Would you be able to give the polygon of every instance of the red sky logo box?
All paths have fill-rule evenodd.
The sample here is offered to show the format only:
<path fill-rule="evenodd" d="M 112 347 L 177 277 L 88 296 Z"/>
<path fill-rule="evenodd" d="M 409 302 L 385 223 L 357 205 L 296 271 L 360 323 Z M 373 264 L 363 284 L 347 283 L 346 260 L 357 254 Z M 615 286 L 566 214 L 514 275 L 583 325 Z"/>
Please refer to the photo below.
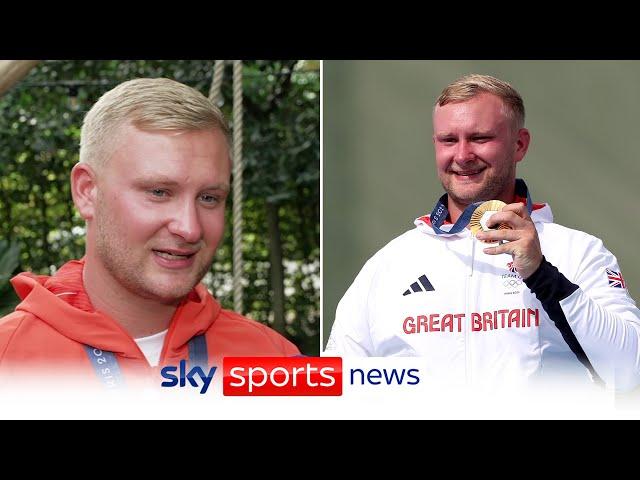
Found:
<path fill-rule="evenodd" d="M 342 358 L 337 357 L 226 357 L 223 360 L 223 395 L 228 396 L 342 396 Z"/>

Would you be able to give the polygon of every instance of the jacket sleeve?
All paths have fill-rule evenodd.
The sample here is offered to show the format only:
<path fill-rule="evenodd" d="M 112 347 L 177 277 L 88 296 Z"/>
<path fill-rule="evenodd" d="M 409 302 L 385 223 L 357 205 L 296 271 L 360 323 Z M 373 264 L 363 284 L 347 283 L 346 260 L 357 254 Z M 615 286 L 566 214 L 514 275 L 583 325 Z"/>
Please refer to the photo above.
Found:
<path fill-rule="evenodd" d="M 368 303 L 372 280 L 375 272 L 376 255 L 366 263 L 340 301 L 337 307 L 335 318 L 327 345 L 324 352 L 324 356 L 357 356 L 362 357 L 375 355 L 373 342 L 370 334 L 369 313 Z"/>
<path fill-rule="evenodd" d="M 544 258 L 538 270 L 524 281 L 538 299 L 566 342 L 577 357 L 590 371 L 596 382 L 603 382 L 619 391 L 628 391 L 640 385 L 640 311 L 626 289 L 609 286 L 607 268 L 620 273 L 616 257 L 604 247 L 601 240 L 592 237 L 579 263 L 573 279 L 569 279 Z"/>

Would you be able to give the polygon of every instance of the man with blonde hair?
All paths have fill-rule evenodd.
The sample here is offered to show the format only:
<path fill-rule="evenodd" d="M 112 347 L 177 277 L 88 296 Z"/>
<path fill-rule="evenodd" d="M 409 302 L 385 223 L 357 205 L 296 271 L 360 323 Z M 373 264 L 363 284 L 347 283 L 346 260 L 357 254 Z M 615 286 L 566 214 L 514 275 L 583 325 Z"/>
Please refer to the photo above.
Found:
<path fill-rule="evenodd" d="M 287 356 L 299 354 L 297 347 L 269 327 L 222 308 L 200 281 L 211 265 L 224 231 L 225 202 L 229 192 L 231 166 L 228 126 L 220 110 L 197 90 L 172 80 L 143 78 L 124 82 L 103 95 L 85 117 L 81 132 L 80 161 L 71 172 L 72 199 L 86 223 L 86 255 L 80 260 L 65 263 L 52 277 L 23 273 L 11 280 L 22 301 L 13 313 L 0 320 L 0 376 L 67 371 L 81 377 L 83 384 L 100 383 L 112 387 L 160 378 L 152 374 L 165 365 L 177 365 L 183 360 L 202 367 L 219 361 L 223 356 Z"/>
<path fill-rule="evenodd" d="M 597 237 L 553 223 L 550 205 L 533 203 L 525 182 L 516 178 L 516 164 L 523 160 L 530 142 L 530 132 L 524 127 L 525 111 L 522 98 L 510 84 L 491 76 L 472 74 L 461 78 L 444 88 L 433 109 L 433 139 L 438 176 L 446 193 L 437 202 L 431 214 L 415 219 L 415 228 L 391 241 L 368 261 L 340 301 L 325 354 L 349 356 L 422 356 L 429 378 L 453 383 L 520 385 L 534 379 L 559 377 L 581 383 L 584 379 L 620 390 L 631 390 L 640 384 L 640 312 L 629 294 L 616 259 Z"/>

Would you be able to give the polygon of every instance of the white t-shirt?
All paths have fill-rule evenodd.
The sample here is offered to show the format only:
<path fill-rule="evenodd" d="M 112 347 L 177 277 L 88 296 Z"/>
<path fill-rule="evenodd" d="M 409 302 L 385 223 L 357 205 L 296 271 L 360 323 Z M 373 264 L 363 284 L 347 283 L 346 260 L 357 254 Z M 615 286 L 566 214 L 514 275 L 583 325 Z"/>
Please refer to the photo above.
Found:
<path fill-rule="evenodd" d="M 164 331 L 145 337 L 134 339 L 140 349 L 145 356 L 150 365 L 153 367 L 157 366 L 159 362 L 164 340 L 168 330 L 164 330 Z"/>

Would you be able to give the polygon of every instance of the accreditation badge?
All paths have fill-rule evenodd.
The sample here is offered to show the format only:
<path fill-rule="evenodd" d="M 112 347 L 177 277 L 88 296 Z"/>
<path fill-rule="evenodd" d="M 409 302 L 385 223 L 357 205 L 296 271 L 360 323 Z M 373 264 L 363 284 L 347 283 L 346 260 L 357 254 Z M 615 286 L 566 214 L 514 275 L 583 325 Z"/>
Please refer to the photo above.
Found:
<path fill-rule="evenodd" d="M 497 227 L 489 228 L 487 225 L 489 218 L 494 214 L 502 210 L 502 208 L 507 204 L 499 200 L 490 200 L 482 203 L 476 207 L 470 218 L 468 226 L 474 236 L 481 231 L 486 231 L 504 229 L 512 229 L 509 225 L 501 222 Z M 500 242 L 490 242 L 482 241 L 485 243 L 502 243 Z"/>

